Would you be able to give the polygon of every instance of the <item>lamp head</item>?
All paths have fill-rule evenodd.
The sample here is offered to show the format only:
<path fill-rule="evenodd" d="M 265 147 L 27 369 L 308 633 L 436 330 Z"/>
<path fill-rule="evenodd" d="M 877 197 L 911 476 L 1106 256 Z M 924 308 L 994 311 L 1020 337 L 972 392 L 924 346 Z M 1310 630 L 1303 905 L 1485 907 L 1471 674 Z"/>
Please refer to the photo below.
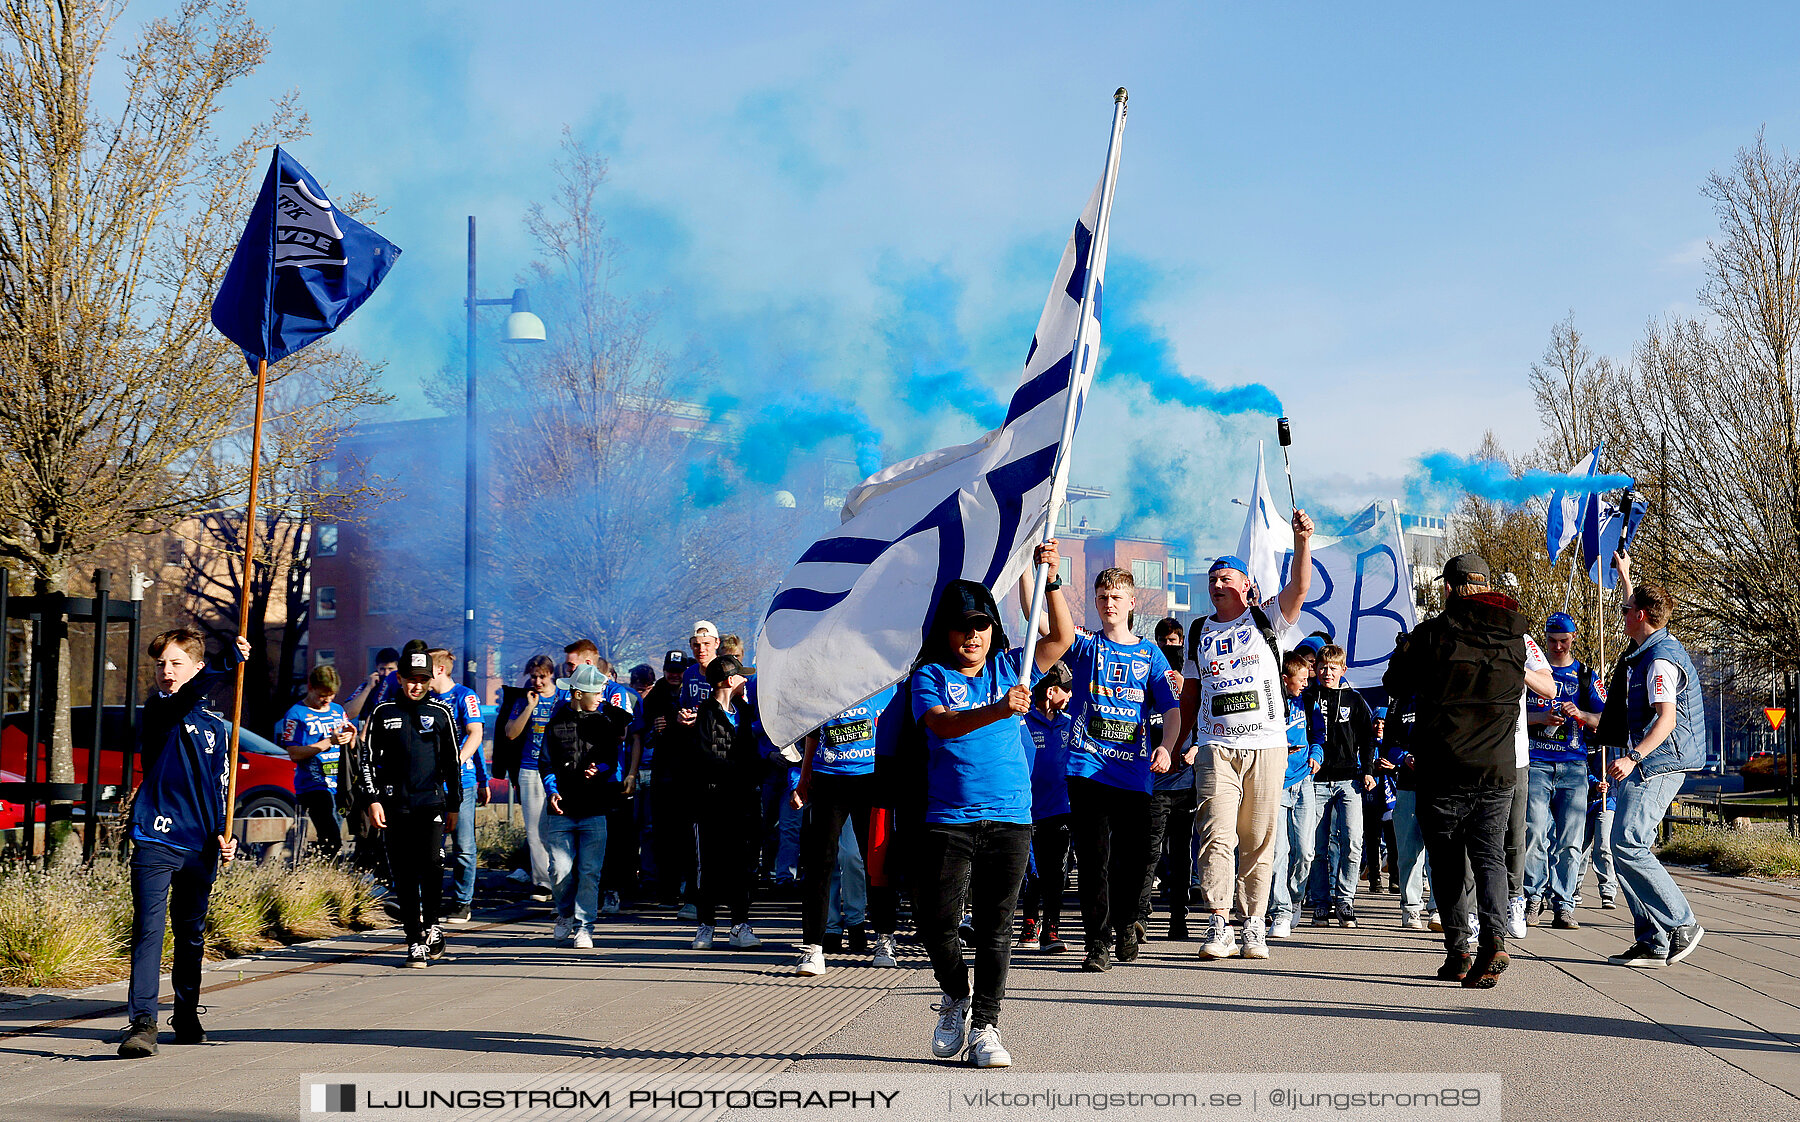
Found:
<path fill-rule="evenodd" d="M 529 301 L 525 288 L 516 288 L 512 300 L 512 311 L 508 316 L 504 327 L 503 340 L 508 343 L 542 343 L 546 337 L 545 327 L 541 319 L 529 310 Z"/>

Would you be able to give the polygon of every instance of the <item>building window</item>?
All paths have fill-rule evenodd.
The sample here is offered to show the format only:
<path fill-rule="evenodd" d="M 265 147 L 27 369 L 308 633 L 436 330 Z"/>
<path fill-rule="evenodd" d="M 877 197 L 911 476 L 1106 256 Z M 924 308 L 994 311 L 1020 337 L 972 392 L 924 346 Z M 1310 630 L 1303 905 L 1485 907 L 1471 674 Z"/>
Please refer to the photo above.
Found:
<path fill-rule="evenodd" d="M 1162 562 L 1156 560 L 1136 559 L 1131 562 L 1131 571 L 1134 584 L 1139 590 L 1164 590 L 1164 567 Z"/>
<path fill-rule="evenodd" d="M 335 586 L 320 586 L 317 591 L 317 600 L 315 614 L 317 619 L 335 619 L 337 612 Z"/>
<path fill-rule="evenodd" d="M 1057 574 L 1058 579 L 1067 587 L 1073 579 L 1072 558 L 1067 556 L 1060 556 Z M 1067 590 L 1067 594 L 1072 595 L 1077 594 L 1078 590 Z"/>
<path fill-rule="evenodd" d="M 1186 576 L 1185 562 L 1185 558 L 1177 556 L 1171 556 L 1169 559 L 1169 573 L 1171 577 Z"/>
<path fill-rule="evenodd" d="M 335 523 L 315 526 L 314 539 L 315 539 L 314 556 L 328 557 L 337 555 L 339 528 Z"/>
<path fill-rule="evenodd" d="M 320 649 L 316 653 L 315 666 L 335 666 L 335 649 Z"/>

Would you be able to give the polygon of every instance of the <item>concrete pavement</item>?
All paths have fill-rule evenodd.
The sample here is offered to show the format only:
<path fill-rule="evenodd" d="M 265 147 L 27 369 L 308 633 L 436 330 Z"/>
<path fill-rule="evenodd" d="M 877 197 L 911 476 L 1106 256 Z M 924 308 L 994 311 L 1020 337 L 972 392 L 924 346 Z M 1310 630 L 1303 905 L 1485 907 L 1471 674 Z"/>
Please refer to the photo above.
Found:
<path fill-rule="evenodd" d="M 122 983 L 74 995 L 16 994 L 0 1010 L 0 1119 L 292 1118 L 302 1072 L 927 1071 L 940 1064 L 926 1053 L 936 989 L 915 947 L 892 972 L 846 964 L 810 981 L 789 974 L 798 919 L 791 908 L 765 908 L 755 917 L 766 947 L 750 952 L 688 950 L 692 927 L 659 910 L 606 923 L 592 952 L 550 946 L 546 911 L 477 913 L 477 924 L 451 930 L 452 957 L 424 971 L 398 969 L 393 933 L 368 933 L 210 967 L 204 987 L 209 1044 L 184 1048 L 166 1042 L 155 1059 L 116 1060 Z M 1396 896 L 1362 900 L 1358 930 L 1302 928 L 1266 962 L 1198 963 L 1192 943 L 1150 942 L 1141 960 L 1100 976 L 1080 973 L 1077 956 L 1017 955 L 1001 1028 L 1020 1072 L 1497 1071 L 1504 1077 L 1506 1118 L 1800 1119 L 1800 888 L 1685 872 L 1678 874 L 1709 934 L 1687 964 L 1653 972 L 1607 966 L 1603 957 L 1629 942 L 1629 913 L 1582 908 L 1582 931 L 1532 930 L 1499 989 L 1473 992 L 1429 978 L 1442 953 L 1434 935 L 1398 930 Z"/>

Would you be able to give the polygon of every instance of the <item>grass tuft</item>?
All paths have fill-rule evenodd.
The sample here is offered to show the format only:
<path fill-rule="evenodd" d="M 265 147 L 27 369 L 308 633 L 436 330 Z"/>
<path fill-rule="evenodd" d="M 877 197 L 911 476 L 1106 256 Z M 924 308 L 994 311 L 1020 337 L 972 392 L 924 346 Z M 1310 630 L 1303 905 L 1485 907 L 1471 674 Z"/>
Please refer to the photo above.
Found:
<path fill-rule="evenodd" d="M 1677 829 L 1668 843 L 1660 848 L 1659 854 L 1665 861 L 1706 867 L 1716 872 L 1728 875 L 1779 878 L 1800 877 L 1800 840 L 1787 834 L 1761 830 L 1739 830 L 1711 827 L 1703 829 L 1687 827 Z"/>

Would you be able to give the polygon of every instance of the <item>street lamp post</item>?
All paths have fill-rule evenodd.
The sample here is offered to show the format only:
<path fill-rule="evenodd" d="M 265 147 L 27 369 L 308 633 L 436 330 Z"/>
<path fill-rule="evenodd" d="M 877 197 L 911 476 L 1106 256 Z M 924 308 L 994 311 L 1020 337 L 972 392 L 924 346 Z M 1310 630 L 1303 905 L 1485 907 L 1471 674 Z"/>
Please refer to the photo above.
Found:
<path fill-rule="evenodd" d="M 542 320 L 530 311 L 526 289 L 516 289 L 510 298 L 481 299 L 477 294 L 477 230 L 475 217 L 469 215 L 467 253 L 466 339 L 464 607 L 463 650 L 465 659 L 464 686 L 476 689 L 478 674 L 478 661 L 476 645 L 476 554 L 478 475 L 476 452 L 477 414 L 477 354 L 476 327 L 477 309 L 482 306 L 508 305 L 512 308 L 506 322 L 503 337 L 506 343 L 542 343 L 546 338 Z"/>

